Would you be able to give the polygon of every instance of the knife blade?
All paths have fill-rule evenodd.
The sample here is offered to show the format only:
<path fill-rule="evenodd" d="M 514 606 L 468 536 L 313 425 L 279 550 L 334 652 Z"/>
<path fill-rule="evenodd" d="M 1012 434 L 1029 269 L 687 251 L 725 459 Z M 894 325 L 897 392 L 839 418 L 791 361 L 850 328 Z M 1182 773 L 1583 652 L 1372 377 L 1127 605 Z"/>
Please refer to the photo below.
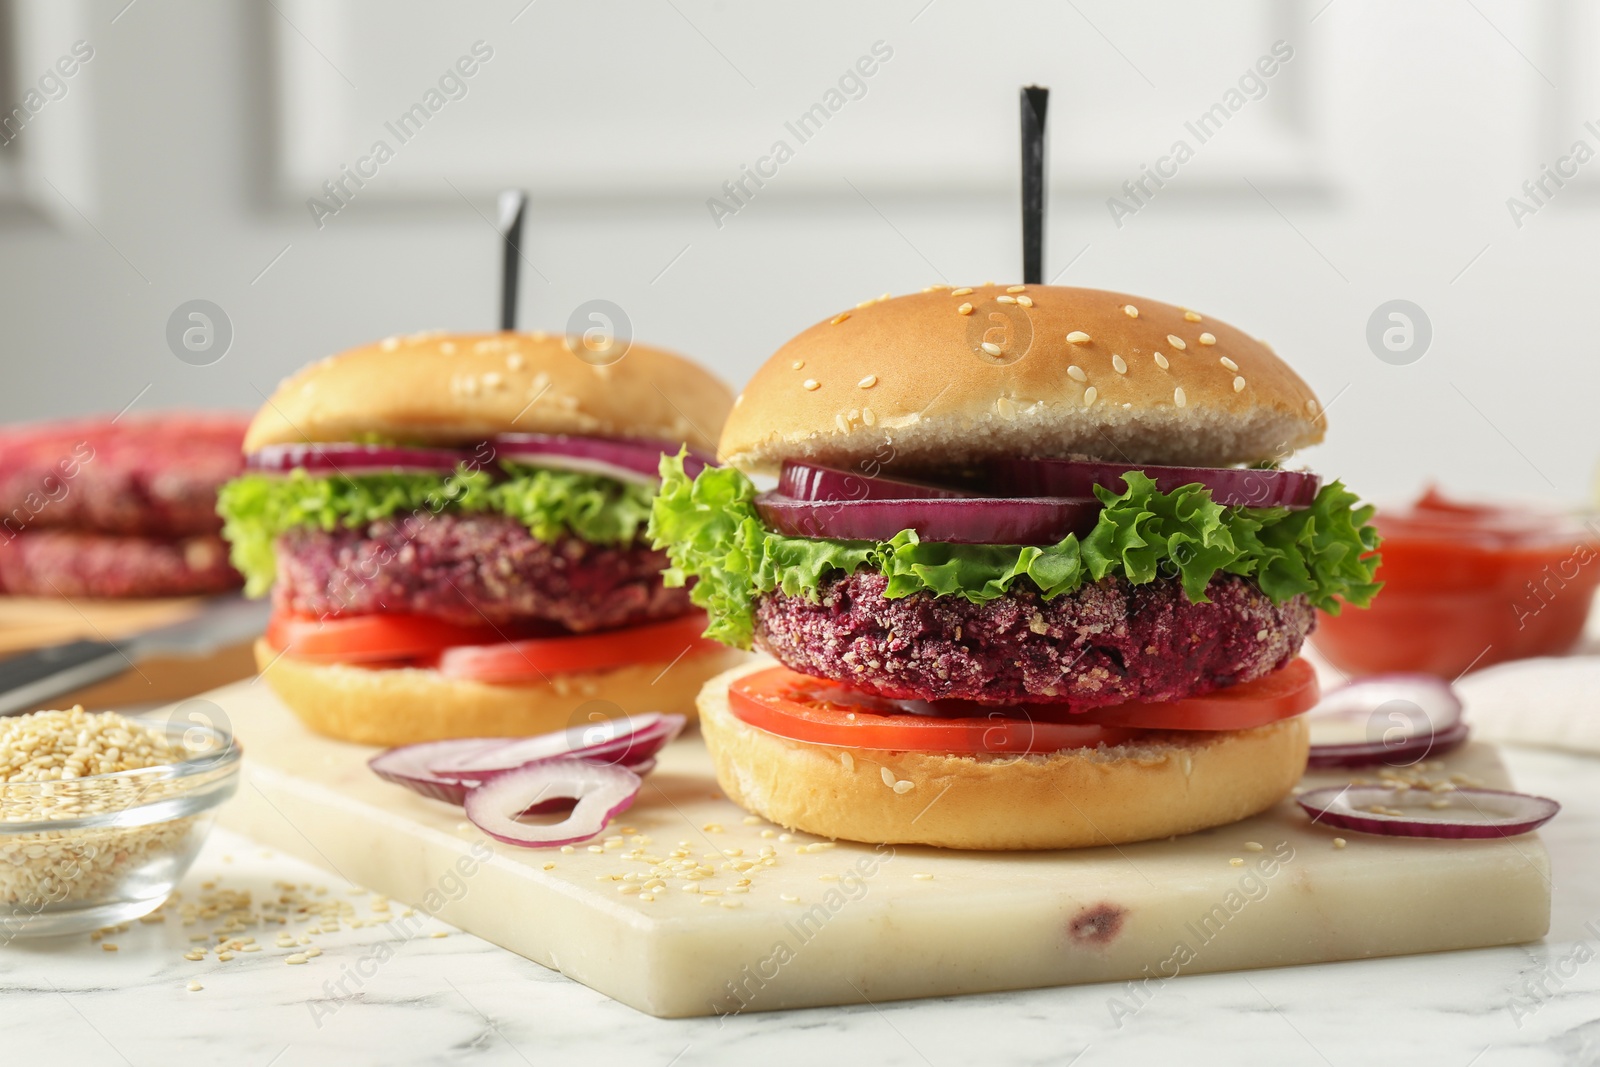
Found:
<path fill-rule="evenodd" d="M 196 614 L 176 622 L 147 630 L 118 641 L 81 639 L 41 648 L 0 661 L 0 717 L 32 711 L 53 697 L 102 681 L 134 668 L 138 662 L 156 655 L 199 657 L 263 633 L 271 610 L 270 600 L 251 601 L 235 594 L 211 598 Z"/>

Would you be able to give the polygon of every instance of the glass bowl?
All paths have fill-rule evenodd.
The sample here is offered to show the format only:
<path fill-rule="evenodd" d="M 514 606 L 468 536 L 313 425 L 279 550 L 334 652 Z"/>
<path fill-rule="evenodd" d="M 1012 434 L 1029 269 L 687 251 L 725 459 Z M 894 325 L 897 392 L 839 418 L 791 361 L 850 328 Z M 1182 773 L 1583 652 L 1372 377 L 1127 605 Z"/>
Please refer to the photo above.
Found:
<path fill-rule="evenodd" d="M 0 946 L 17 937 L 39 937 L 84 932 L 131 920 L 159 908 L 189 868 L 212 825 L 216 808 L 236 791 L 242 752 L 227 730 L 185 722 L 142 722 L 163 733 L 187 757 L 175 763 L 135 770 L 45 782 L 0 782 Z"/>

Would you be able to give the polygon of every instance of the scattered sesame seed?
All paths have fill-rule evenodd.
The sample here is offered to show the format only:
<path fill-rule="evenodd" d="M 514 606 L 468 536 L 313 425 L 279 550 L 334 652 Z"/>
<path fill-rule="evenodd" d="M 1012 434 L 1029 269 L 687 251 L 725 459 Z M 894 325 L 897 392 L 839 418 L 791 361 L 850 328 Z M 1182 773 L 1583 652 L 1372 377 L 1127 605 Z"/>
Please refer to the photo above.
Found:
<path fill-rule="evenodd" d="M 915 873 L 911 876 L 914 880 L 927 881 L 933 880 L 934 876 L 929 873 Z"/>
<path fill-rule="evenodd" d="M 874 299 L 867 299 L 855 305 L 856 309 L 862 309 L 872 305 L 878 301 Z"/>
<path fill-rule="evenodd" d="M 1174 402 L 1177 407 L 1182 408 L 1186 406 L 1186 394 L 1181 386 L 1174 389 Z"/>
<path fill-rule="evenodd" d="M 982 342 L 981 347 L 984 352 L 992 356 L 997 356 L 1001 354 L 1002 350 L 999 345 L 991 342 Z"/>
<path fill-rule="evenodd" d="M 1258 852 L 1263 851 L 1264 847 L 1261 843 L 1254 841 L 1248 841 L 1244 843 L 1244 847 L 1247 851 Z"/>
<path fill-rule="evenodd" d="M 814 379 L 806 379 L 802 384 L 804 389 L 808 391 L 815 391 L 820 387 L 820 383 Z"/>
<path fill-rule="evenodd" d="M 1007 287 L 1006 292 L 1009 293 L 1020 293 L 1025 291 L 1026 287 L 1025 285 L 1016 285 Z"/>
<path fill-rule="evenodd" d="M 787 903 L 799 903 L 799 898 L 791 894 L 783 893 L 779 895 L 780 901 Z"/>
<path fill-rule="evenodd" d="M 189 992 L 197 992 L 203 990 L 203 986 L 200 982 L 192 980 L 188 982 L 186 987 Z"/>
<path fill-rule="evenodd" d="M 866 425 L 870 426 L 875 424 L 875 413 L 868 407 L 862 408 L 862 417 L 863 421 Z"/>
<path fill-rule="evenodd" d="M 1154 360 L 1159 367 L 1164 370 L 1169 369 L 1170 365 L 1165 356 L 1157 350 L 1154 354 Z"/>
<path fill-rule="evenodd" d="M 1246 386 L 1246 380 L 1241 376 L 1236 376 L 1233 380 L 1233 388 L 1235 392 L 1241 392 Z"/>
<path fill-rule="evenodd" d="M 1139 316 L 1139 312 L 1136 306 L 1129 304 L 1123 307 L 1123 312 L 1131 318 L 1137 319 Z"/>
<path fill-rule="evenodd" d="M 1313 398 L 1312 399 L 1308 399 L 1306 404 L 1307 410 L 1313 414 L 1316 414 L 1318 407 L 1317 401 Z"/>
<path fill-rule="evenodd" d="M 1067 372 L 1072 379 L 1081 383 L 1087 381 L 1086 373 L 1082 369 L 1076 365 L 1069 365 Z"/>
<path fill-rule="evenodd" d="M 844 312 L 839 314 L 829 321 L 831 325 L 837 325 L 850 318 L 850 312 Z"/>
<path fill-rule="evenodd" d="M 719 833 L 724 832 L 724 828 L 721 824 L 715 823 L 707 823 L 702 826 L 702 832 L 709 833 Z"/>
<path fill-rule="evenodd" d="M 1185 310 L 1184 315 L 1185 320 L 1191 322 L 1197 322 L 1202 321 L 1202 316 L 1199 314 L 1191 310 Z"/>
<path fill-rule="evenodd" d="M 561 846 L 560 852 L 569 854 L 575 852 L 575 846 L 570 845 Z"/>
<path fill-rule="evenodd" d="M 744 817 L 742 821 L 745 825 L 758 825 L 763 821 L 760 817 L 752 814 Z"/>
<path fill-rule="evenodd" d="M 1030 297 L 1023 295 L 1016 298 L 1018 305 L 1027 308 L 1031 308 L 1034 306 L 1034 302 Z"/>
<path fill-rule="evenodd" d="M 896 778 L 889 768 L 881 765 L 880 770 L 881 779 L 886 786 L 893 788 L 896 782 Z"/>
<path fill-rule="evenodd" d="M 1244 864 L 1244 859 L 1237 857 L 1228 859 L 1229 864 L 1234 867 L 1242 867 Z"/>
<path fill-rule="evenodd" d="M 1207 346 L 1215 345 L 1216 341 L 1215 336 L 1208 332 L 1202 332 L 1199 336 L 1199 344 Z"/>
<path fill-rule="evenodd" d="M 440 939 L 447 938 L 450 934 L 446 931 L 441 930 L 437 931 L 434 931 L 430 936 L 435 939 Z"/>
<path fill-rule="evenodd" d="M 101 946 L 103 951 L 108 952 L 115 952 L 119 950 L 116 944 L 108 942 L 104 942 Z"/>
<path fill-rule="evenodd" d="M 1342 849 L 1346 847 L 1347 843 L 1346 839 L 1339 837 L 1333 838 L 1333 847 L 1337 849 Z"/>
<path fill-rule="evenodd" d="M 970 294 L 974 292 L 974 289 L 970 287 L 963 287 L 951 291 L 951 296 L 962 296 Z"/>
<path fill-rule="evenodd" d="M 1087 333 L 1080 331 L 1073 331 L 1066 335 L 1066 341 L 1071 344 L 1079 345 L 1089 343 L 1091 339 Z"/>
<path fill-rule="evenodd" d="M 1219 361 L 1222 366 L 1231 371 L 1237 372 L 1239 369 L 1236 363 L 1228 357 L 1222 357 Z"/>
<path fill-rule="evenodd" d="M 543 870 L 548 871 L 555 869 L 556 865 L 553 863 L 547 863 L 543 865 Z"/>
<path fill-rule="evenodd" d="M 894 783 L 893 788 L 895 793 L 902 795 L 910 791 L 915 788 L 915 784 L 908 780 L 899 780 Z"/>
<path fill-rule="evenodd" d="M 1112 358 L 1112 365 L 1114 370 L 1119 374 L 1126 374 L 1128 367 L 1126 361 L 1119 354 L 1114 354 Z"/>
<path fill-rule="evenodd" d="M 1186 349 L 1186 342 L 1182 339 L 1174 335 L 1169 334 L 1166 338 L 1171 346 L 1181 351 Z"/>
<path fill-rule="evenodd" d="M 838 412 L 836 415 L 836 423 L 841 433 L 848 433 L 851 428 L 850 420 L 844 412 Z"/>
<path fill-rule="evenodd" d="M 891 299 L 892 294 L 888 292 L 884 292 L 876 298 L 876 302 L 882 302 Z"/>
<path fill-rule="evenodd" d="M 205 953 L 201 951 L 191 951 L 183 955 L 183 958 L 190 961 L 201 961 L 204 959 Z"/>
<path fill-rule="evenodd" d="M 957 307 L 958 314 L 965 315 L 970 315 L 974 309 L 973 304 L 969 303 L 963 303 Z"/>
<path fill-rule="evenodd" d="M 1083 399 L 1083 405 L 1086 407 L 1092 406 L 1095 402 L 1098 396 L 1096 387 L 1090 386 L 1085 392 Z"/>
<path fill-rule="evenodd" d="M 867 389 L 872 387 L 876 384 L 878 380 L 876 375 L 869 374 L 861 379 L 858 383 L 858 388 Z"/>
<path fill-rule="evenodd" d="M 792 369 L 797 370 L 803 369 L 806 363 L 802 360 L 797 360 L 792 362 L 791 367 Z"/>
<path fill-rule="evenodd" d="M 1013 296 L 1003 294 L 996 297 L 996 302 L 1003 304 L 1017 304 L 1017 298 Z"/>

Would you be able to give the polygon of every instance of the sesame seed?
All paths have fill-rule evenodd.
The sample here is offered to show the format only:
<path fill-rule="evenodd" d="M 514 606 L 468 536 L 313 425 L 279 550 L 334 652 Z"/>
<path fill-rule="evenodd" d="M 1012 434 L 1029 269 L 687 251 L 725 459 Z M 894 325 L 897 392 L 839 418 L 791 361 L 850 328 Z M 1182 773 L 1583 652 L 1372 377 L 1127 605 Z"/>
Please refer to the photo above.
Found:
<path fill-rule="evenodd" d="M 877 297 L 877 302 L 882 302 L 891 299 L 892 294 L 888 292 L 884 292 Z"/>
<path fill-rule="evenodd" d="M 964 287 L 952 290 L 951 295 L 954 296 L 962 296 L 970 294 L 974 292 L 974 289 L 970 287 Z"/>
<path fill-rule="evenodd" d="M 1199 314 L 1191 310 L 1185 310 L 1184 315 L 1185 320 L 1191 322 L 1197 322 L 1202 321 L 1202 316 Z"/>
<path fill-rule="evenodd" d="M 1219 361 L 1222 366 L 1231 371 L 1237 372 L 1239 368 L 1234 361 L 1227 357 L 1222 357 Z"/>
<path fill-rule="evenodd" d="M 974 309 L 972 303 L 963 303 L 956 309 L 960 315 L 970 315 Z"/>
<path fill-rule="evenodd" d="M 1261 843 L 1254 841 L 1246 841 L 1244 847 L 1247 851 L 1258 852 L 1263 851 L 1264 847 Z"/>
<path fill-rule="evenodd" d="M 1186 406 L 1186 394 L 1181 386 L 1174 389 L 1174 402 L 1177 407 L 1182 408 Z"/>
<path fill-rule="evenodd" d="M 914 880 L 927 881 L 933 880 L 934 876 L 929 873 L 915 873 L 911 876 Z"/>
<path fill-rule="evenodd" d="M 1082 369 L 1076 365 L 1069 365 L 1067 372 L 1070 377 L 1079 382 L 1084 382 L 1088 380 L 1086 374 Z"/>
<path fill-rule="evenodd" d="M 1003 304 L 1016 304 L 1017 300 L 1016 297 L 1008 295 L 1001 295 L 996 297 L 996 302 Z"/>
<path fill-rule="evenodd" d="M 980 345 L 984 352 L 992 356 L 997 356 L 1001 354 L 1002 350 L 1000 346 L 991 342 L 984 342 Z"/>
<path fill-rule="evenodd" d="M 1097 389 L 1091 385 L 1085 392 L 1083 400 L 1084 407 L 1088 407 L 1093 405 L 1097 398 Z"/>
<path fill-rule="evenodd" d="M 1229 865 L 1236 867 L 1241 867 L 1245 864 L 1242 858 L 1235 857 L 1229 859 Z"/>
<path fill-rule="evenodd" d="M 887 766 L 880 766 L 880 772 L 881 778 L 885 785 L 891 788 L 895 785 L 896 778 Z"/>
<path fill-rule="evenodd" d="M 1025 291 L 1026 287 L 1025 285 L 1016 285 L 1007 287 L 1006 292 L 1009 293 L 1020 293 Z"/>
<path fill-rule="evenodd" d="M 308 957 L 302 953 L 294 953 L 287 956 L 285 959 L 286 964 L 291 965 L 300 965 L 308 963 Z"/>
<path fill-rule="evenodd" d="M 1081 331 L 1073 331 L 1066 335 L 1067 343 L 1078 345 L 1089 343 L 1091 339 L 1089 335 Z"/>
<path fill-rule="evenodd" d="M 189 981 L 186 987 L 188 991 L 193 992 L 201 991 L 204 987 L 199 981 Z"/>
<path fill-rule="evenodd" d="M 867 389 L 873 387 L 877 382 L 877 376 L 869 374 L 861 379 L 858 383 L 858 388 Z"/>
<path fill-rule="evenodd" d="M 1016 406 L 1008 397 L 1002 396 L 996 399 L 996 408 L 1001 417 L 1010 420 L 1014 419 L 1016 414 Z"/>
<path fill-rule="evenodd" d="M 851 428 L 851 423 L 847 416 L 843 411 L 836 414 L 836 424 L 841 433 L 848 433 Z"/>
<path fill-rule="evenodd" d="M 103 951 L 108 952 L 115 952 L 119 950 L 116 944 L 108 942 L 104 942 L 101 946 Z"/>
<path fill-rule="evenodd" d="M 802 384 L 804 389 L 808 391 L 815 391 L 820 387 L 820 383 L 814 379 L 806 379 Z"/>
<path fill-rule="evenodd" d="M 1346 847 L 1347 843 L 1346 839 L 1339 837 L 1333 838 L 1333 847 L 1337 849 L 1342 849 Z"/>
<path fill-rule="evenodd" d="M 1170 364 L 1164 355 L 1157 350 L 1154 354 L 1154 360 L 1159 367 L 1164 370 L 1169 369 Z"/>
<path fill-rule="evenodd" d="M 450 934 L 446 931 L 441 930 L 435 931 L 429 936 L 434 939 L 440 939 L 447 938 Z"/>
<path fill-rule="evenodd" d="M 1308 399 L 1306 404 L 1307 410 L 1313 414 L 1316 414 L 1318 407 L 1317 401 L 1314 399 Z"/>
<path fill-rule="evenodd" d="M 1139 316 L 1139 311 L 1134 305 L 1128 304 L 1123 307 L 1124 313 L 1130 317 L 1137 319 Z"/>
<path fill-rule="evenodd" d="M 850 312 L 843 312 L 831 319 L 829 324 L 837 325 L 850 318 Z"/>
<path fill-rule="evenodd" d="M 910 791 L 915 788 L 914 783 L 908 780 L 899 780 L 894 783 L 893 788 L 895 793 L 902 795 Z"/>
<path fill-rule="evenodd" d="M 1027 308 L 1031 308 L 1034 306 L 1034 302 L 1030 297 L 1023 295 L 1016 298 L 1017 303 L 1021 306 Z"/>
<path fill-rule="evenodd" d="M 1126 374 L 1128 369 L 1127 363 L 1120 355 L 1114 354 L 1112 358 L 1112 364 L 1115 371 L 1119 374 Z"/>
<path fill-rule="evenodd" d="M 1207 346 L 1215 345 L 1216 341 L 1215 336 L 1208 332 L 1202 332 L 1199 336 L 1199 344 Z"/>
<path fill-rule="evenodd" d="M 797 370 L 803 369 L 806 363 L 802 360 L 797 360 L 791 363 L 792 369 Z"/>
<path fill-rule="evenodd" d="M 846 750 L 839 753 L 841 763 L 845 770 L 850 772 L 854 772 L 854 760 L 852 754 Z"/>
<path fill-rule="evenodd" d="M 869 298 L 869 299 L 859 302 L 855 306 L 856 309 L 862 309 L 871 305 L 878 301 Z"/>
<path fill-rule="evenodd" d="M 1242 391 L 1246 386 L 1246 380 L 1241 376 L 1236 376 L 1233 380 L 1233 388 L 1236 393 Z"/>
<path fill-rule="evenodd" d="M 1171 346 L 1181 351 L 1186 349 L 1186 342 L 1174 335 L 1170 334 L 1165 337 Z"/>
<path fill-rule="evenodd" d="M 865 424 L 870 426 L 875 424 L 875 415 L 871 408 L 864 407 L 862 410 L 862 419 Z"/>

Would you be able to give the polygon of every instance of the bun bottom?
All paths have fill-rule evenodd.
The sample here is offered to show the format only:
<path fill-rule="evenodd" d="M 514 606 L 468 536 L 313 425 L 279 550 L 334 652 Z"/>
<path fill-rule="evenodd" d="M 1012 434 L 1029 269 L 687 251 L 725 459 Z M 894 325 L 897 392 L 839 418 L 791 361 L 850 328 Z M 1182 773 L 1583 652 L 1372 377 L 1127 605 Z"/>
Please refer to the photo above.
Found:
<path fill-rule="evenodd" d="M 416 668 L 375 669 L 312 662 L 281 654 L 262 638 L 254 646 L 257 667 L 270 688 L 312 731 L 342 740 L 385 747 L 449 738 L 535 735 L 562 730 L 581 720 L 654 711 L 695 715 L 694 695 L 707 678 L 749 658 L 745 653 L 722 649 L 685 656 L 672 665 L 666 662 L 631 665 L 611 670 L 553 675 L 550 681 L 524 685 L 495 685 L 448 678 L 436 670 Z"/>
<path fill-rule="evenodd" d="M 976 850 L 1032 850 L 1077 848 L 1161 838 L 1239 821 L 1269 808 L 1288 795 L 1305 770 L 1310 734 L 1303 715 L 1246 731 L 1154 733 L 1139 743 L 1011 757 L 974 756 L 850 749 L 793 741 L 744 724 L 728 708 L 728 686 L 736 677 L 771 664 L 758 662 L 739 666 L 707 682 L 698 699 L 701 727 L 722 790 L 738 805 L 779 825 L 817 835 L 867 843 L 912 844 Z"/>

